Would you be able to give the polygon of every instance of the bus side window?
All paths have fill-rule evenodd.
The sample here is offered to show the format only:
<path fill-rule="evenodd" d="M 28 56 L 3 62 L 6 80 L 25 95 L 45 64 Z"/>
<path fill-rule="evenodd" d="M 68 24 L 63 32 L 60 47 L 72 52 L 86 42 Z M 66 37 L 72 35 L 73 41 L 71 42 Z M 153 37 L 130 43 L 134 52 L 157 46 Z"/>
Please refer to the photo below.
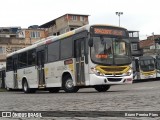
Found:
<path fill-rule="evenodd" d="M 76 40 L 74 42 L 74 58 L 79 58 L 80 57 L 79 46 L 78 47 L 79 42 L 80 41 Z"/>
<path fill-rule="evenodd" d="M 27 52 L 22 52 L 24 53 L 20 53 L 18 56 L 18 65 L 20 68 L 28 66 L 27 65 Z"/>
<path fill-rule="evenodd" d="M 36 59 L 36 50 L 34 49 L 29 51 L 28 52 L 28 65 L 30 66 L 35 65 Z"/>
<path fill-rule="evenodd" d="M 13 62 L 12 64 L 13 60 L 12 62 L 12 57 L 8 57 L 10 58 L 7 58 L 7 71 L 13 70 Z"/>

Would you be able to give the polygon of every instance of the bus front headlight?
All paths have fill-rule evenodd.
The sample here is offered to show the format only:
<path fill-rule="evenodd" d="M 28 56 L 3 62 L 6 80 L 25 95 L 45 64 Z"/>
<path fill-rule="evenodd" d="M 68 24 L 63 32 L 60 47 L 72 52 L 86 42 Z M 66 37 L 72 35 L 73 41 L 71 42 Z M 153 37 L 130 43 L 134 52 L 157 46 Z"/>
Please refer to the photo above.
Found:
<path fill-rule="evenodd" d="M 104 76 L 104 74 L 100 72 L 100 71 L 95 68 L 91 68 L 92 72 L 98 76 Z"/>
<path fill-rule="evenodd" d="M 125 73 L 121 74 L 125 76 L 130 76 L 132 72 L 131 68 L 130 70 L 129 70 Z"/>

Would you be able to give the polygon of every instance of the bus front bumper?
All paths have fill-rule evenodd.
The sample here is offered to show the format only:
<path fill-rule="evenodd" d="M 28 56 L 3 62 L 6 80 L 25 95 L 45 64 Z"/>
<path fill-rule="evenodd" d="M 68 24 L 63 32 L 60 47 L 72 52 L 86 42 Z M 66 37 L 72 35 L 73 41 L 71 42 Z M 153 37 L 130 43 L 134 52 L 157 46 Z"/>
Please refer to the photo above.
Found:
<path fill-rule="evenodd" d="M 132 75 L 128 76 L 98 76 L 94 74 L 90 74 L 90 85 L 106 85 L 104 84 L 109 85 L 113 85 L 118 84 L 116 85 L 121 84 L 129 84 L 127 83 L 131 84 L 133 81 L 133 76 Z"/>

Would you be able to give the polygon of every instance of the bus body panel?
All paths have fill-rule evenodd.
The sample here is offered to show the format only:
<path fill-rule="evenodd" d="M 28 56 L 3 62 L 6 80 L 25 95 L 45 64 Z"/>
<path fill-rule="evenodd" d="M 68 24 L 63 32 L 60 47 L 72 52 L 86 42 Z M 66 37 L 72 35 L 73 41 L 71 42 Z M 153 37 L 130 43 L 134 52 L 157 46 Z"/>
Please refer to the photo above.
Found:
<path fill-rule="evenodd" d="M 30 88 L 38 88 L 38 84 L 37 71 L 34 65 L 33 67 L 31 67 L 20 69 L 17 70 L 18 78 L 18 85 L 21 90 L 22 88 L 22 80 L 25 78 L 27 81 Z"/>
<path fill-rule="evenodd" d="M 46 82 L 45 80 L 46 84 L 46 87 L 61 87 L 62 83 L 61 79 L 62 71 L 65 69 L 62 65 L 63 61 L 58 61 L 60 62 L 56 62 L 45 64 L 45 78 Z"/>
<path fill-rule="evenodd" d="M 7 75 L 5 83 L 7 88 L 12 88 L 13 90 L 14 86 L 14 83 L 13 78 L 14 80 L 13 75 L 13 71 L 10 71 L 6 72 L 6 77 Z"/>
<path fill-rule="evenodd" d="M 37 75 L 38 77 L 37 72 L 37 70 L 35 66 L 27 68 L 24 69 L 24 75 L 25 75 L 28 82 L 30 88 L 37 88 L 38 86 L 38 80 Z M 23 74 L 23 73 L 22 72 L 22 74 Z M 22 85 L 22 84 L 21 83 L 21 85 Z"/>
<path fill-rule="evenodd" d="M 141 72 L 141 74 L 140 77 L 141 75 L 140 79 L 149 79 L 156 78 L 156 72 L 154 70 L 152 74 L 146 74 L 143 72 Z M 151 72 L 152 72 L 152 71 L 151 70 Z"/>

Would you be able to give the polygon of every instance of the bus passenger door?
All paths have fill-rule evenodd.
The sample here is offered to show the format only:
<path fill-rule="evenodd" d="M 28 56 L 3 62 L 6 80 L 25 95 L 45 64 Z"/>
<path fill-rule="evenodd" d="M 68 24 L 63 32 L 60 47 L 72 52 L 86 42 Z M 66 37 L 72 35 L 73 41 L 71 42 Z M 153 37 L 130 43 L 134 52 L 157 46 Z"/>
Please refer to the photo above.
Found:
<path fill-rule="evenodd" d="M 141 79 L 140 73 L 140 69 L 139 60 L 137 59 L 135 59 L 135 63 L 136 73 L 137 79 Z"/>
<path fill-rule="evenodd" d="M 39 51 L 37 51 L 37 65 L 38 79 L 38 83 L 39 81 L 38 87 L 41 88 L 45 87 L 45 82 L 44 71 L 44 67 L 45 55 L 45 51 L 43 50 Z"/>
<path fill-rule="evenodd" d="M 16 57 L 14 58 L 13 56 L 13 86 L 14 88 L 18 88 L 18 84 L 17 75 L 17 63 L 18 61 Z"/>
<path fill-rule="evenodd" d="M 76 63 L 76 74 L 75 72 L 76 76 L 76 84 L 79 85 L 85 85 L 85 68 L 84 67 L 85 63 L 84 60 L 85 62 L 84 53 L 85 43 L 84 39 L 78 39 L 77 41 L 76 39 L 74 46 L 75 44 L 75 49 Z"/>
<path fill-rule="evenodd" d="M 157 78 L 160 78 L 160 56 L 156 56 L 156 65 L 157 73 L 156 71 L 157 75 Z"/>

